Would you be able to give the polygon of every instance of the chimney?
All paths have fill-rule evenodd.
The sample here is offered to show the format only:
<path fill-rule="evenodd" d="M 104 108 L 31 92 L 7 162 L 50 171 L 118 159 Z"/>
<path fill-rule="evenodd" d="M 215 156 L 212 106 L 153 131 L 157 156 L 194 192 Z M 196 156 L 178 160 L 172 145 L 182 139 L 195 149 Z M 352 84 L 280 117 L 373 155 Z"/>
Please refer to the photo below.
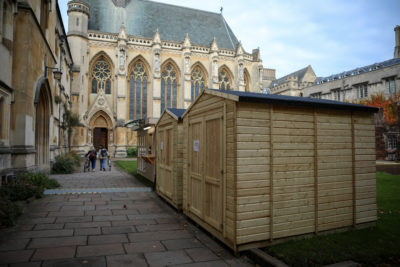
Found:
<path fill-rule="evenodd" d="M 395 40 L 396 44 L 395 45 L 394 58 L 400 58 L 400 26 L 398 25 L 394 28 L 395 34 Z"/>

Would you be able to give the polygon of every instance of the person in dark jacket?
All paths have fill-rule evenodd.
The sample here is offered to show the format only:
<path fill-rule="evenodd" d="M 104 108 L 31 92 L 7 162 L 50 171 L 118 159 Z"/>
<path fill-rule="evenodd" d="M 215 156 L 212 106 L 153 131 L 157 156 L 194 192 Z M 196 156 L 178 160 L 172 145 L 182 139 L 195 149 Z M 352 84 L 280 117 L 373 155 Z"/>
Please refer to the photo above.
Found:
<path fill-rule="evenodd" d="M 96 163 L 97 157 L 97 152 L 95 148 L 93 147 L 92 147 L 85 156 L 88 157 L 91 163 L 93 173 L 95 170 Z"/>

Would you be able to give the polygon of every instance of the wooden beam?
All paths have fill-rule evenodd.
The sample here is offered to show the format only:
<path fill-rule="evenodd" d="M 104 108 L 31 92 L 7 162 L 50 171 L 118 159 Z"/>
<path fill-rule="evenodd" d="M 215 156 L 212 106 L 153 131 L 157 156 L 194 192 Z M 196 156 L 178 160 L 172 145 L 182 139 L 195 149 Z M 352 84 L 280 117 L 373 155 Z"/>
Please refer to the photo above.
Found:
<path fill-rule="evenodd" d="M 353 205 L 353 226 L 357 225 L 356 224 L 356 186 L 355 167 L 355 138 L 354 115 L 352 110 L 351 113 L 351 127 L 352 147 L 352 185 Z"/>
<path fill-rule="evenodd" d="M 273 159 L 273 137 L 272 133 L 273 127 L 273 107 L 271 103 L 270 108 L 270 131 L 269 135 L 270 147 L 270 159 L 268 163 L 266 164 L 270 164 L 270 185 L 269 189 L 270 199 L 270 239 L 272 242 L 273 238 L 273 215 L 274 217 L 273 208 Z"/>
<path fill-rule="evenodd" d="M 318 191 L 318 163 L 318 121 L 316 109 L 314 108 L 313 114 L 314 120 L 314 192 L 315 218 L 315 233 L 318 233 L 318 205 L 318 200 L 319 196 Z"/>

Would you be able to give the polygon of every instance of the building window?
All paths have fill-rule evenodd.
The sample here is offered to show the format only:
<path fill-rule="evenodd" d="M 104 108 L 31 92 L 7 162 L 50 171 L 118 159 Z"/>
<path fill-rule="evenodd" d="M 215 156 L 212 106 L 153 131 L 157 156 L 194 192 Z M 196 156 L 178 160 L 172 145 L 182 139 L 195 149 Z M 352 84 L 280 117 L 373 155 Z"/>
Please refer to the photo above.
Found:
<path fill-rule="evenodd" d="M 199 66 L 196 66 L 193 70 L 191 76 L 191 101 L 192 103 L 197 96 L 198 96 L 200 91 L 205 89 L 205 76 Z"/>
<path fill-rule="evenodd" d="M 5 0 L 0 0 L 0 39 L 4 36 L 5 32 L 6 14 L 6 10 L 7 8 Z"/>
<path fill-rule="evenodd" d="M 386 145 L 385 143 L 386 150 L 390 150 L 397 149 L 398 142 L 397 141 L 397 134 L 387 134 L 386 139 Z"/>
<path fill-rule="evenodd" d="M 43 0 L 41 1 L 40 18 L 40 25 L 43 31 L 44 31 L 48 28 L 48 24 L 49 8 L 49 0 Z"/>
<path fill-rule="evenodd" d="M 389 78 L 385 80 L 386 92 L 387 95 L 389 96 L 396 95 L 397 91 L 396 90 L 395 77 L 391 77 L 393 78 Z"/>
<path fill-rule="evenodd" d="M 316 93 L 310 94 L 310 98 L 321 99 L 322 98 L 322 94 L 323 93 L 320 92 Z"/>
<path fill-rule="evenodd" d="M 222 68 L 220 72 L 219 73 L 219 89 L 222 90 L 231 90 L 231 78 L 226 68 Z"/>
<path fill-rule="evenodd" d="M 171 63 L 169 63 L 163 68 L 162 72 L 161 87 L 161 113 L 167 108 L 177 108 L 177 97 L 178 93 L 177 72 Z"/>
<path fill-rule="evenodd" d="M 130 93 L 129 104 L 129 120 L 145 119 L 147 114 L 147 83 L 148 77 L 145 70 L 145 67 L 142 61 L 138 61 L 134 66 L 130 75 L 129 86 Z"/>
<path fill-rule="evenodd" d="M 79 18 L 76 18 L 76 26 L 79 26 Z"/>
<path fill-rule="evenodd" d="M 95 64 L 93 68 L 92 75 L 92 87 L 91 91 L 93 95 L 99 92 L 99 90 L 103 90 L 106 94 L 111 94 L 111 73 L 109 65 L 103 58 L 100 58 Z"/>
<path fill-rule="evenodd" d="M 368 96 L 368 85 L 366 84 L 362 84 L 355 86 L 357 93 L 357 98 L 367 98 Z"/>
<path fill-rule="evenodd" d="M 248 92 L 250 91 L 250 84 L 249 80 L 250 82 L 249 76 L 247 72 L 248 71 L 244 72 L 244 79 L 245 87 L 245 91 Z"/>
<path fill-rule="evenodd" d="M 340 101 L 341 101 L 341 96 L 340 89 L 334 89 L 333 91 L 332 89 L 333 99 L 333 100 Z"/>

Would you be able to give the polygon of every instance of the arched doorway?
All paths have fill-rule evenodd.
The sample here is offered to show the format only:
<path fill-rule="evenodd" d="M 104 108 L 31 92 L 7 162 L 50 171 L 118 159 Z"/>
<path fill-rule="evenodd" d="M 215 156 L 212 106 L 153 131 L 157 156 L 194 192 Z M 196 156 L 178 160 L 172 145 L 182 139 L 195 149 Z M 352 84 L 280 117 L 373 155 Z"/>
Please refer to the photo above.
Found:
<path fill-rule="evenodd" d="M 36 165 L 40 168 L 45 168 L 49 163 L 49 155 L 50 151 L 49 146 L 49 132 L 50 110 L 50 97 L 47 92 L 47 88 L 46 88 L 45 84 L 42 84 L 39 94 L 38 100 L 36 106 L 35 131 L 35 136 L 36 158 Z"/>
<path fill-rule="evenodd" d="M 90 123 L 90 127 L 93 133 L 93 146 L 97 149 L 101 146 L 102 146 L 108 149 L 109 145 L 112 141 L 113 140 L 109 140 L 112 138 L 112 125 L 111 121 L 109 117 L 105 112 L 101 111 L 98 111 L 92 118 Z"/>

